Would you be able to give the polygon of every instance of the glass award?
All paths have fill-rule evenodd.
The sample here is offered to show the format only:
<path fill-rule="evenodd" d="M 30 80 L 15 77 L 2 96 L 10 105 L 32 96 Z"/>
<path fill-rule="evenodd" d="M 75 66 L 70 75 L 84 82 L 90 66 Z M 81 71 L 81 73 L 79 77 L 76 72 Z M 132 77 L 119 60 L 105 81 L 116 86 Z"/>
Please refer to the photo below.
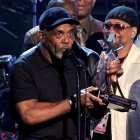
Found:
<path fill-rule="evenodd" d="M 113 61 L 118 59 L 117 55 L 117 51 L 118 51 L 124 47 L 120 44 L 116 45 L 118 46 L 112 47 L 111 45 L 115 39 L 115 34 L 113 33 L 111 33 L 108 38 L 107 41 L 107 43 L 105 42 L 101 45 L 105 45 L 101 47 L 105 48 L 104 52 L 103 50 L 100 56 L 99 62 L 97 66 L 96 80 L 96 85 L 99 89 L 98 97 L 99 97 L 104 101 L 110 104 L 107 106 L 111 109 L 114 109 L 119 111 L 123 111 L 136 110 L 137 104 L 137 102 L 133 100 L 125 98 L 123 94 L 119 85 L 118 81 L 114 82 L 111 81 L 110 77 L 107 73 L 107 66 Z M 116 95 L 115 94 L 117 87 L 120 94 L 120 96 Z"/>

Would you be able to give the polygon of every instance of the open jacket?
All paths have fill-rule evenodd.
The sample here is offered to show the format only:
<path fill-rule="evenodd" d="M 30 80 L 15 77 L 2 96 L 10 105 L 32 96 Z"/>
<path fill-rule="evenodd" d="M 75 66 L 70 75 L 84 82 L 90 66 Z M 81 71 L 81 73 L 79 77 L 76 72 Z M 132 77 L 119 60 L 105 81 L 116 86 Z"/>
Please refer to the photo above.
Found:
<path fill-rule="evenodd" d="M 122 66 L 124 72 L 122 76 L 119 79 L 119 83 L 125 98 L 129 98 L 134 100 L 137 101 L 137 107 L 136 111 L 122 112 L 111 110 L 111 122 L 112 136 L 112 140 L 138 140 L 140 137 L 140 48 L 136 47 L 133 43 L 133 45 L 129 53 Z M 120 95 L 118 91 L 117 91 L 116 95 Z"/>

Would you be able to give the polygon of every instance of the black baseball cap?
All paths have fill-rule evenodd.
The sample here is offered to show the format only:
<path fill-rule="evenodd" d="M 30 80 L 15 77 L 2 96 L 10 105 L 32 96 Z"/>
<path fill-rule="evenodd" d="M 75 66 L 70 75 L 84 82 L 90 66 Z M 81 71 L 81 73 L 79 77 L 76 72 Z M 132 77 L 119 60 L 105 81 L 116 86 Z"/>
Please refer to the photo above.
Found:
<path fill-rule="evenodd" d="M 118 19 L 123 21 L 127 23 L 132 26 L 134 26 L 138 28 L 139 28 L 139 21 L 138 17 L 136 13 L 132 8 L 125 6 L 119 6 L 115 8 L 110 11 L 107 15 L 105 19 L 105 21 L 111 19 Z"/>
<path fill-rule="evenodd" d="M 73 18 L 72 17 L 68 10 L 64 8 L 60 7 L 54 7 L 47 9 L 41 16 L 39 20 L 39 26 L 40 30 L 42 30 L 47 29 L 45 30 L 50 31 L 56 27 L 62 24 L 67 23 L 74 25 L 76 25 L 80 24 L 79 21 Z"/>

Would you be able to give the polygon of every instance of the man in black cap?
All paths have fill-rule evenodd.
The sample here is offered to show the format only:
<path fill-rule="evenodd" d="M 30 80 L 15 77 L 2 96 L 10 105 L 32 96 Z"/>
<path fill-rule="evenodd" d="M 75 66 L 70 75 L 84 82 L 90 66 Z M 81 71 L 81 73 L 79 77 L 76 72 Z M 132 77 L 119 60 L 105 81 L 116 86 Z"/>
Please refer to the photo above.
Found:
<path fill-rule="evenodd" d="M 95 74 L 96 66 L 96 64 L 99 59 L 99 55 L 95 52 L 85 47 L 81 47 L 81 40 L 75 38 L 76 41 L 75 41 L 73 45 L 73 49 L 75 53 L 75 55 L 79 57 L 82 61 L 84 61 L 89 73 L 91 76 L 92 78 Z M 76 19 L 77 19 L 78 16 L 77 1 L 73 0 L 50 0 L 47 6 L 47 10 L 48 9 L 52 7 L 62 7 L 70 11 L 72 17 Z M 38 35 L 39 27 L 38 25 L 27 32 L 24 39 L 23 51 L 27 50 L 35 45 L 39 43 L 39 39 L 37 33 Z M 94 41 L 94 43 L 96 42 L 97 44 L 97 41 Z M 75 33 L 76 34 L 77 34 L 76 30 Z M 92 42 L 93 44 L 93 40 L 92 38 Z"/>
<path fill-rule="evenodd" d="M 133 100 L 137 101 L 137 107 L 136 111 L 130 112 L 120 112 L 116 110 L 111 110 L 111 126 L 112 140 L 136 140 L 140 138 L 140 122 L 139 124 L 140 116 L 140 93 L 139 95 L 140 87 L 140 60 L 139 62 L 140 56 L 140 48 L 136 47 L 134 43 L 133 43 L 138 31 L 139 27 L 139 21 L 138 17 L 136 13 L 132 8 L 125 6 L 118 6 L 110 11 L 107 15 L 103 26 L 103 30 L 105 39 L 110 49 L 114 50 L 121 46 L 121 49 L 118 49 L 117 56 L 118 54 L 118 59 L 120 59 L 124 72 L 123 74 L 118 80 L 120 87 L 125 98 L 129 98 Z M 108 38 L 112 33 L 114 35 L 114 39 L 110 42 Z M 116 95 L 117 95 L 121 96 L 117 88 Z"/>
<path fill-rule="evenodd" d="M 47 9 L 53 7 L 62 7 L 68 9 L 71 13 L 71 14 L 73 17 L 74 18 L 76 17 L 77 19 L 77 5 L 75 0 L 50 0 L 46 8 Z M 24 39 L 24 43 L 22 47 L 22 50 L 23 52 L 29 49 L 35 45 L 37 45 L 39 43 L 39 39 L 37 33 L 38 35 L 39 27 L 40 26 L 36 26 L 32 28 L 27 32 L 26 33 Z"/>
<path fill-rule="evenodd" d="M 23 53 L 17 60 L 13 66 L 11 71 L 10 78 L 10 86 L 11 96 L 10 100 L 11 104 L 11 114 L 15 120 L 18 124 L 19 128 L 19 139 L 22 140 L 75 140 L 77 137 L 77 115 L 76 111 L 77 105 L 76 95 L 77 91 L 77 65 L 80 65 L 79 74 L 80 81 L 79 82 L 79 90 L 83 89 L 89 85 L 89 81 L 85 77 L 84 64 L 76 58 L 72 52 L 71 48 L 74 41 L 74 26 L 80 23 L 72 17 L 66 9 L 58 7 L 54 7 L 45 11 L 41 16 L 39 20 L 39 26 L 40 30 L 38 34 L 40 41 L 38 45 Z M 105 104 L 97 97 L 96 97 L 89 93 L 98 89 L 90 86 L 89 88 L 86 88 L 86 92 L 80 95 L 81 105 L 82 107 L 87 106 L 88 110 L 89 109 L 93 108 L 93 101 L 97 102 L 101 105 Z M 84 84 L 86 79 L 86 85 Z"/>

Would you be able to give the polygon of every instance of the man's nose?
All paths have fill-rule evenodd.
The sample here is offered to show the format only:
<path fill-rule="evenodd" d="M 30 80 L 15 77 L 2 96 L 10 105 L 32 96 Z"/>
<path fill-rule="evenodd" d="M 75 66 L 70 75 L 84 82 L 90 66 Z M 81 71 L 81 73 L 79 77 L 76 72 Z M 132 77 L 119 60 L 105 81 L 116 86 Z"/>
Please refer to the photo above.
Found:
<path fill-rule="evenodd" d="M 66 35 L 64 35 L 64 37 L 62 41 L 64 42 L 62 43 L 68 44 L 69 42 L 69 37 Z"/>

